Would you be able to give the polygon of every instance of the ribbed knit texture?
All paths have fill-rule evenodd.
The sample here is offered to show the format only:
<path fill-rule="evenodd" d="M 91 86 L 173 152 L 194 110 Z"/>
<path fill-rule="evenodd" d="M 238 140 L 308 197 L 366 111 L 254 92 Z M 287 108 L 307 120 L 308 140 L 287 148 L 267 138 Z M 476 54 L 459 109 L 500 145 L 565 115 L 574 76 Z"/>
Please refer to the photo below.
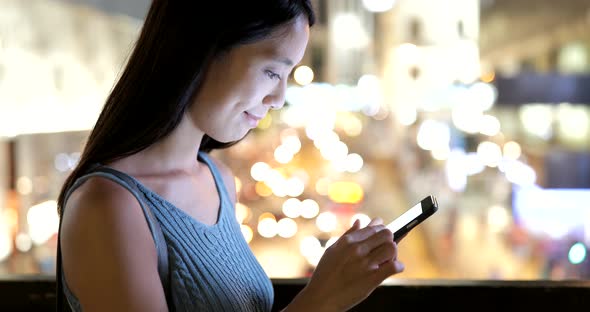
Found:
<path fill-rule="evenodd" d="M 209 226 L 198 221 L 134 179 L 140 189 L 146 196 L 149 205 L 160 224 L 167 243 L 171 284 L 172 303 L 168 303 L 171 310 L 180 311 L 270 311 L 273 303 L 273 289 L 272 284 L 253 254 L 242 234 L 241 229 L 235 218 L 235 211 L 218 169 L 205 153 L 199 153 L 199 159 L 208 165 L 214 177 L 220 199 L 219 216 L 216 224 Z M 69 302 L 74 311 L 81 311 L 78 301 L 68 288 L 64 278 L 64 289 Z M 118 183 L 125 183 L 115 177 L 112 178 Z"/>

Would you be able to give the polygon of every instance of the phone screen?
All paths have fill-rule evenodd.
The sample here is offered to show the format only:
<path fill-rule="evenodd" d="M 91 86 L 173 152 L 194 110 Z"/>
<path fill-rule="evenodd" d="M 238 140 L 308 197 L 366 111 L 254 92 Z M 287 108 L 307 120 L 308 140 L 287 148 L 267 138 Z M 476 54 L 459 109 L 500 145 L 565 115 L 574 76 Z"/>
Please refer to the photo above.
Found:
<path fill-rule="evenodd" d="M 435 196 L 429 195 L 401 215 L 392 222 L 386 226 L 391 231 L 394 233 L 394 240 L 398 240 L 400 239 L 416 226 L 435 213 L 438 209 L 438 204 Z"/>
<path fill-rule="evenodd" d="M 418 203 L 393 221 L 389 224 L 386 227 L 394 233 L 395 233 L 403 227 L 422 214 L 423 212 L 421 203 Z"/>

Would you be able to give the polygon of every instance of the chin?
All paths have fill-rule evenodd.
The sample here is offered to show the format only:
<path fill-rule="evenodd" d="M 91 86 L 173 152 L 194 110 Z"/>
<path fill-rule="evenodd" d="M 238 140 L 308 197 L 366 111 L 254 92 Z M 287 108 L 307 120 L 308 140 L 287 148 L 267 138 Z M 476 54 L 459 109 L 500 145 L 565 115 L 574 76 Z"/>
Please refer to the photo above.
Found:
<path fill-rule="evenodd" d="M 215 135 L 217 136 L 210 135 L 208 136 L 215 140 L 221 143 L 231 143 L 242 140 L 244 138 L 250 133 L 250 129 L 244 133 L 234 133 L 226 135 Z"/>

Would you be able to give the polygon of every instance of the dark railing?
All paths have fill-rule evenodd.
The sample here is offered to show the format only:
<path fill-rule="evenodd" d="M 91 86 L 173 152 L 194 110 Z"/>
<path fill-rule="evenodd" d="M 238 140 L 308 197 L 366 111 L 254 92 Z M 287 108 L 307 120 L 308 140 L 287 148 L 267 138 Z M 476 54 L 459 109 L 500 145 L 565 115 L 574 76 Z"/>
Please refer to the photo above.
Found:
<path fill-rule="evenodd" d="M 406 280 L 400 279 L 380 286 L 366 299 L 350 311 L 415 311 L 428 309 L 462 311 L 578 311 L 587 310 L 590 306 L 590 281 L 501 281 L 479 280 Z M 25 311 L 55 311 L 55 282 L 53 276 L 22 276 L 0 276 L 0 311 L 12 312 Z M 292 299 L 305 285 L 306 280 L 290 279 L 273 279 L 275 294 L 275 304 L 274 311 L 278 311 L 289 303 Z"/>

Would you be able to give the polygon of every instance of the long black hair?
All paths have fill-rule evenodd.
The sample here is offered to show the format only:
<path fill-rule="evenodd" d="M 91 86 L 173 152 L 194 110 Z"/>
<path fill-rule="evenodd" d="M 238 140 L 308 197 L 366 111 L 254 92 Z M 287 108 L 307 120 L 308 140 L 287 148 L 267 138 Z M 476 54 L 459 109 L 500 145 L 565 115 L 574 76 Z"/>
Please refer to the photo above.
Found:
<path fill-rule="evenodd" d="M 109 96 L 97 121 L 88 138 L 78 164 L 65 181 L 58 199 L 58 213 L 62 215 L 64 195 L 77 178 L 84 174 L 92 164 L 110 162 L 141 151 L 170 134 L 178 125 L 202 84 L 204 75 L 210 63 L 219 55 L 238 45 L 259 41 L 269 36 L 273 30 L 301 16 L 307 17 L 310 27 L 315 23 L 315 17 L 310 0 L 203 1 L 195 0 L 153 0 L 143 25 L 141 32 L 124 70 Z M 230 146 L 237 142 L 224 143 L 219 142 L 205 135 L 198 150 L 207 152 Z"/>

